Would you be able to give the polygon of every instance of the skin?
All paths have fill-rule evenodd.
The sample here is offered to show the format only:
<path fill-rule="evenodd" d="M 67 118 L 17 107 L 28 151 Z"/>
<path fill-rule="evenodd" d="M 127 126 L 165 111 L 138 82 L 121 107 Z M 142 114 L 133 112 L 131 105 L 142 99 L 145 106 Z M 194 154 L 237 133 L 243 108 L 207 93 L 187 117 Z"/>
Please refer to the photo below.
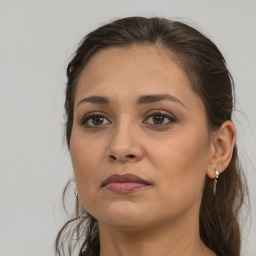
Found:
<path fill-rule="evenodd" d="M 207 127 L 205 110 L 201 99 L 191 88 L 190 82 L 183 70 L 176 64 L 170 52 L 153 46 L 138 46 L 134 45 L 126 48 L 110 48 L 101 51 L 91 58 L 79 78 L 75 95 L 74 112 L 74 119 L 70 144 L 70 152 L 73 165 L 75 179 L 80 200 L 87 211 L 98 220 L 99 225 L 101 248 L 100 256 L 153 255 L 164 256 L 216 255 L 201 242 L 199 234 L 199 211 L 206 174 L 214 180 L 216 167 L 220 173 L 224 171 L 230 160 L 236 136 L 235 128 L 230 121 L 226 121 L 218 131 L 210 133 Z M 150 186 L 128 193 L 121 194 L 113 192 L 101 186 L 103 181 L 112 174 L 125 174 L 128 173 L 135 174 L 150 182 Z M 163 100 L 153 103 L 137 105 L 136 101 L 140 95 L 169 94 L 179 100 Z M 86 102 L 78 103 L 83 99 L 93 95 L 109 97 L 111 101 L 109 105 Z M 103 118 L 98 122 L 93 122 L 92 118 L 81 124 L 83 117 L 94 111 Z M 160 116 L 164 126 L 158 123 L 155 118 Z M 152 116 L 152 110 L 159 110 L 161 114 L 157 113 Z M 171 120 L 164 118 L 162 114 L 170 116 Z"/>

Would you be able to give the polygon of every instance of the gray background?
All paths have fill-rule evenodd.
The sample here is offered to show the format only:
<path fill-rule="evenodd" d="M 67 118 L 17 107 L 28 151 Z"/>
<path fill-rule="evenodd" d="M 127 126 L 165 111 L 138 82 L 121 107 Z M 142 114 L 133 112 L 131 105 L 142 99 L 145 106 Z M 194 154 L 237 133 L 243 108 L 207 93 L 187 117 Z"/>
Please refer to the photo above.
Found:
<path fill-rule="evenodd" d="M 223 52 L 235 81 L 237 98 L 235 122 L 238 129 L 238 143 L 241 158 L 246 170 L 251 198 L 251 220 L 243 221 L 243 255 L 256 256 L 256 160 L 256 131 L 256 85 L 256 1 L 252 0 L 208 0 L 144 1 L 116 1 L 112 0 L 100 1 L 79 0 L 67 1 L 24 1 L 26 0 L 0 1 L 0 161 L 0 256 L 45 256 L 53 255 L 53 243 L 58 230 L 66 218 L 61 206 L 61 194 L 67 180 L 73 175 L 68 151 L 63 143 L 63 110 L 66 66 L 80 39 L 87 33 L 98 26 L 115 18 L 138 15 L 149 16 L 179 17 L 191 23 L 209 36 Z M 72 192 L 68 203 L 72 209 L 74 200 Z"/>

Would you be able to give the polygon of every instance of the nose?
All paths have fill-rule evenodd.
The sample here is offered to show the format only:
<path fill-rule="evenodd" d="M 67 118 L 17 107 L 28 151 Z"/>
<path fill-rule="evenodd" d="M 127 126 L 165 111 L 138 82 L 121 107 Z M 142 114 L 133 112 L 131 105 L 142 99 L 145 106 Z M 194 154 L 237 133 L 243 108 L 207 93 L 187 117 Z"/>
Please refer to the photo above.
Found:
<path fill-rule="evenodd" d="M 113 129 L 113 134 L 110 140 L 110 142 L 109 146 L 107 150 L 107 156 L 109 161 L 113 162 L 117 162 L 124 163 L 129 161 L 136 162 L 142 159 L 144 154 L 143 155 L 143 150 L 140 142 L 139 134 L 134 125 L 128 124 L 128 122 L 119 125 L 114 131 Z"/>

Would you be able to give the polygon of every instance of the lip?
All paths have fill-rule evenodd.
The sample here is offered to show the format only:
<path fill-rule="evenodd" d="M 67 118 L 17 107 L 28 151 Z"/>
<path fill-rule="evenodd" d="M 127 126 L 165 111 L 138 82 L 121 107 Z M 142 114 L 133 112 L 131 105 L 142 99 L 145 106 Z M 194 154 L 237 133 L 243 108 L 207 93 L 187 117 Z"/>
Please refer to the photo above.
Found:
<path fill-rule="evenodd" d="M 115 174 L 108 177 L 108 178 L 103 181 L 102 186 L 104 186 L 110 183 L 121 183 L 130 182 L 139 183 L 147 185 L 149 185 L 151 184 L 147 181 L 136 175 L 132 174 L 125 174 L 123 175 Z"/>
<path fill-rule="evenodd" d="M 108 178 L 103 181 L 102 186 L 113 192 L 120 193 L 125 193 L 132 192 L 136 190 L 144 188 L 152 184 L 138 176 L 133 174 L 125 174 L 123 175 L 115 174 L 108 177 Z"/>

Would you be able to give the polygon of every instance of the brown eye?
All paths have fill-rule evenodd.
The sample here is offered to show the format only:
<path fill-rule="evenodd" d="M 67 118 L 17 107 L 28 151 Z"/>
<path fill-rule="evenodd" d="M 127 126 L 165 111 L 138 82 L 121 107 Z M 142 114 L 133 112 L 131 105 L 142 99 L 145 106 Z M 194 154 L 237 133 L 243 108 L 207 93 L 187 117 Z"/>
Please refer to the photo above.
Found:
<path fill-rule="evenodd" d="M 167 118 L 162 115 L 155 115 L 155 117 L 154 115 L 152 119 L 155 124 L 162 124 L 164 120 L 165 118 Z"/>
<path fill-rule="evenodd" d="M 103 123 L 104 119 L 104 118 L 100 116 L 96 116 L 96 117 L 91 118 L 92 123 L 95 125 L 99 125 Z"/>
<path fill-rule="evenodd" d="M 163 112 L 158 110 L 159 111 L 154 111 L 153 114 L 149 115 L 145 122 L 146 123 L 148 123 L 155 127 L 159 127 L 159 128 L 168 126 L 177 121 L 176 120 L 173 116 L 172 116 L 168 114 L 164 113 Z"/>
<path fill-rule="evenodd" d="M 92 114 L 85 116 L 85 118 L 81 121 L 81 125 L 86 126 L 84 127 L 93 128 L 99 126 L 105 125 L 111 123 L 107 118 L 102 115 L 96 114 Z"/>

